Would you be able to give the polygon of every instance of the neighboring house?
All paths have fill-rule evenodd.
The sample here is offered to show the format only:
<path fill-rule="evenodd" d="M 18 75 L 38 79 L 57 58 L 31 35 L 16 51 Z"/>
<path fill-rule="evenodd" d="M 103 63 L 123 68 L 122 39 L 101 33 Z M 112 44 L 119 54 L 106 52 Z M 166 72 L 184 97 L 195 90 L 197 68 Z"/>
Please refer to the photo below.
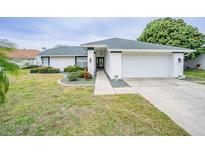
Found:
<path fill-rule="evenodd" d="M 193 60 L 186 60 L 184 63 L 185 68 L 195 68 L 204 69 L 205 71 L 205 54 L 203 54 L 199 56 L 195 59 Z M 204 48 L 205 48 L 205 45 L 201 46 Z M 197 67 L 198 66 L 200 67 Z"/>
<path fill-rule="evenodd" d="M 16 50 L 9 53 L 8 56 L 10 60 L 11 58 L 11 61 L 15 63 L 21 67 L 29 65 L 39 65 L 40 63 L 38 55 L 40 52 L 38 50 L 28 49 L 16 49 Z"/>
<path fill-rule="evenodd" d="M 104 70 L 108 74 L 111 79 L 118 78 L 131 78 L 138 77 L 142 78 L 157 77 L 176 77 L 183 76 L 184 58 L 184 52 L 194 52 L 194 50 L 162 45 L 150 43 L 141 42 L 133 40 L 124 39 L 118 38 L 113 38 L 109 39 L 83 44 L 74 47 L 70 46 L 60 47 L 55 48 L 46 50 L 41 53 L 42 65 L 45 66 L 50 66 L 60 68 L 62 71 L 64 67 L 70 65 L 74 65 L 87 66 L 89 71 L 93 76 L 98 69 Z"/>

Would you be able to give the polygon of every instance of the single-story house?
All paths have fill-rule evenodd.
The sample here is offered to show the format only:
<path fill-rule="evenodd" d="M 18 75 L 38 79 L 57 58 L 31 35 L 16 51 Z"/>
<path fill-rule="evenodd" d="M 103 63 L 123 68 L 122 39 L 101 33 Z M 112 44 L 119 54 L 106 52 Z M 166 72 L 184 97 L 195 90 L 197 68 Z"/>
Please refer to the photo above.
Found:
<path fill-rule="evenodd" d="M 39 60 L 38 56 L 40 53 L 40 51 L 32 49 L 17 49 L 13 51 L 8 53 L 8 56 L 11 62 L 15 63 L 21 67 L 28 65 L 39 65 L 40 63 L 40 58 Z"/>
<path fill-rule="evenodd" d="M 160 77 L 176 77 L 183 76 L 184 58 L 184 52 L 194 52 L 194 50 L 182 48 L 175 47 L 143 42 L 132 40 L 117 38 L 108 39 L 99 41 L 83 44 L 79 46 L 72 46 L 58 47 L 41 52 L 40 56 L 41 56 L 43 66 L 50 66 L 60 68 L 62 71 L 65 66 L 71 65 L 78 65 L 87 67 L 89 72 L 94 75 L 96 71 L 100 69 L 105 71 L 111 79 L 118 78 L 132 78 L 137 77 L 141 78 Z"/>

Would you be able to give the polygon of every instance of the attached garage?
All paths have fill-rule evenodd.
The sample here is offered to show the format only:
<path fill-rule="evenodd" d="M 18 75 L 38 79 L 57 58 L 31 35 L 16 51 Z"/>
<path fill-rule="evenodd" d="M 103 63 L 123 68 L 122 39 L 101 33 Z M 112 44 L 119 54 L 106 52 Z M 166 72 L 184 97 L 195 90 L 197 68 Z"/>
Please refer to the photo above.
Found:
<path fill-rule="evenodd" d="M 195 51 L 190 49 L 189 49 L 170 46 L 157 44 L 125 39 L 117 38 L 107 39 L 88 43 L 80 45 L 87 49 L 88 55 L 88 71 L 94 75 L 97 70 L 96 69 L 95 59 L 97 51 L 102 50 L 106 53 L 105 60 L 105 70 L 110 79 L 131 78 L 153 78 L 157 77 L 161 78 L 172 77 L 184 77 L 183 73 L 184 61 L 184 53 L 190 53 Z"/>
<path fill-rule="evenodd" d="M 139 53 L 135 54 L 122 53 L 122 76 L 123 78 L 146 77 L 173 77 L 173 57 L 171 53 L 158 54 L 156 53 L 150 54 L 152 53 L 146 54 Z"/>

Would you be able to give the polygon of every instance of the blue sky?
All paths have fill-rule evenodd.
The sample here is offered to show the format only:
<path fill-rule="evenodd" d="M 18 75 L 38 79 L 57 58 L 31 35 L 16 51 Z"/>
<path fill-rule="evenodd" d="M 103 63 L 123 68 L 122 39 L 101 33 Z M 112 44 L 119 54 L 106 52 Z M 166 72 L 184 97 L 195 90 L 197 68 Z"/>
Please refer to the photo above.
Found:
<path fill-rule="evenodd" d="M 148 23 L 156 18 L 149 18 L 145 17 L 139 18 L 140 17 L 132 18 L 121 18 L 117 17 L 109 18 L 69 18 L 39 18 L 0 18 L 0 39 L 8 39 L 16 43 L 18 48 L 28 48 L 39 49 L 39 50 L 43 47 L 50 48 L 60 44 L 63 45 L 78 45 L 80 44 L 107 38 L 118 37 L 131 39 L 135 39 L 141 34 L 147 23 Z M 198 27 L 201 32 L 205 33 L 205 18 L 196 18 L 183 18 L 185 22 L 191 25 Z"/>

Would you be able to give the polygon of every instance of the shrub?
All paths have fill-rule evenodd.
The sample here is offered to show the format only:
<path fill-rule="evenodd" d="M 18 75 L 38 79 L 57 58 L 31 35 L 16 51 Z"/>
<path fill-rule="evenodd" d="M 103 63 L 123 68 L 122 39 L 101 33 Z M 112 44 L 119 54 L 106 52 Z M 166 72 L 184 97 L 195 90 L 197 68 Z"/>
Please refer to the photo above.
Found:
<path fill-rule="evenodd" d="M 31 68 L 30 73 L 38 73 L 38 70 L 36 69 L 32 69 Z"/>
<path fill-rule="evenodd" d="M 36 70 L 38 70 L 37 74 L 38 73 L 48 73 L 48 69 L 50 68 L 40 68 Z"/>
<path fill-rule="evenodd" d="M 83 68 L 79 66 L 69 66 L 65 68 L 64 67 L 64 72 L 76 72 L 80 70 L 83 70 Z"/>
<path fill-rule="evenodd" d="M 64 72 L 72 72 L 73 71 L 73 67 L 71 66 L 66 67 L 64 68 Z"/>
<path fill-rule="evenodd" d="M 76 71 L 82 70 L 85 69 L 79 66 L 74 66 L 75 69 L 74 70 Z"/>
<path fill-rule="evenodd" d="M 92 76 L 89 72 L 85 71 L 84 74 L 84 78 L 87 80 L 92 78 Z"/>
<path fill-rule="evenodd" d="M 71 81 L 76 81 L 78 79 L 79 75 L 79 73 L 77 72 L 72 72 L 68 74 L 68 79 Z"/>
<path fill-rule="evenodd" d="M 47 71 L 47 73 L 59 73 L 61 71 L 57 68 L 49 68 Z"/>
<path fill-rule="evenodd" d="M 79 79 L 80 78 L 84 78 L 84 72 L 86 71 L 80 70 L 78 71 L 77 71 Z"/>
<path fill-rule="evenodd" d="M 31 65 L 27 66 L 21 68 L 23 69 L 30 69 L 40 67 L 37 65 Z"/>
<path fill-rule="evenodd" d="M 32 69 L 31 68 L 30 73 L 58 73 L 61 71 L 57 68 L 47 67 L 40 67 Z"/>

